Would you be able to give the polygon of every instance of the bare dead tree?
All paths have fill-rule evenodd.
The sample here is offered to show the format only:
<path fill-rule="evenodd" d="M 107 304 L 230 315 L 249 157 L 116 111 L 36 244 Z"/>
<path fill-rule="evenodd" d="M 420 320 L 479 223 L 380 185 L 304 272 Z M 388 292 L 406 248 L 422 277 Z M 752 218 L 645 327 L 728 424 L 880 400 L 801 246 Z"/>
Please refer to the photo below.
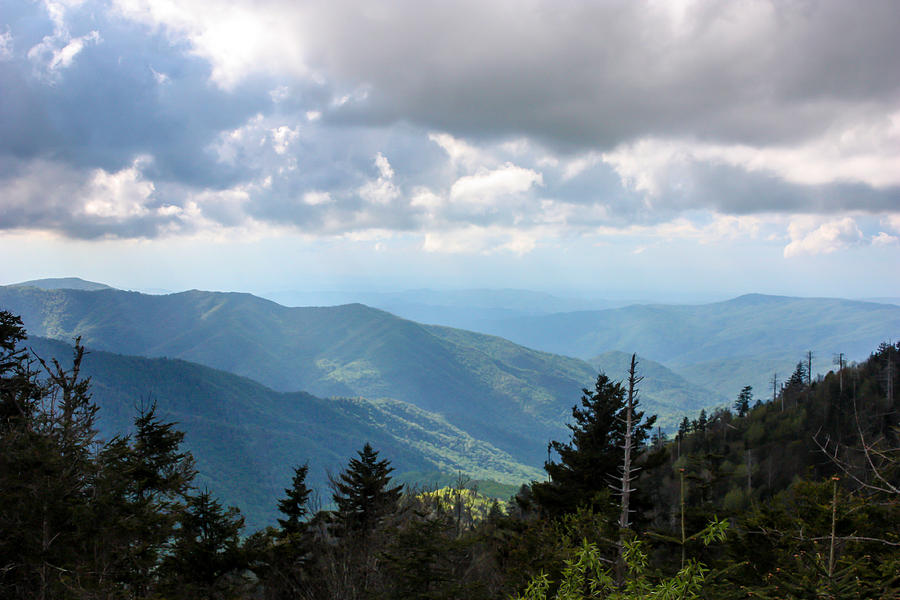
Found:
<path fill-rule="evenodd" d="M 833 360 L 833 364 L 839 365 L 839 389 L 841 394 L 843 394 L 843 370 L 845 362 L 844 357 L 844 353 L 838 353 Z"/>
<path fill-rule="evenodd" d="M 813 436 L 813 440 L 821 452 L 826 455 L 837 468 L 856 483 L 860 488 L 873 492 L 900 496 L 900 486 L 890 480 L 887 474 L 888 469 L 895 467 L 900 459 L 900 448 L 889 446 L 884 438 L 878 438 L 872 441 L 867 440 L 862 428 L 854 399 L 853 405 L 857 431 L 860 446 L 856 448 L 843 445 L 833 440 L 828 436 L 821 436 L 821 429 Z M 850 460 L 854 454 L 861 457 L 867 473 L 871 474 L 871 480 L 859 472 L 859 467 Z"/>
<path fill-rule="evenodd" d="M 773 404 L 777 399 L 777 385 L 778 381 L 777 377 L 777 373 L 773 373 L 773 377 L 772 377 L 771 381 L 773 392 Z M 782 401 L 781 410 L 783 411 L 784 408 L 783 403 L 783 396 Z"/>
<path fill-rule="evenodd" d="M 632 458 L 634 419 L 634 407 L 638 391 L 637 386 L 643 378 L 636 375 L 636 354 L 632 354 L 628 378 L 628 388 L 625 419 L 624 456 L 620 483 L 621 505 L 619 547 L 619 559 L 617 563 L 617 578 L 620 586 L 624 580 L 624 546 L 626 530 L 629 525 L 629 510 L 630 496 L 632 491 L 631 482 L 635 479 L 637 470 L 632 465 Z"/>
<path fill-rule="evenodd" d="M 807 384 L 806 397 L 807 403 L 809 403 L 811 390 L 812 359 L 814 355 L 812 350 L 808 350 L 806 354 L 807 364 Z"/>

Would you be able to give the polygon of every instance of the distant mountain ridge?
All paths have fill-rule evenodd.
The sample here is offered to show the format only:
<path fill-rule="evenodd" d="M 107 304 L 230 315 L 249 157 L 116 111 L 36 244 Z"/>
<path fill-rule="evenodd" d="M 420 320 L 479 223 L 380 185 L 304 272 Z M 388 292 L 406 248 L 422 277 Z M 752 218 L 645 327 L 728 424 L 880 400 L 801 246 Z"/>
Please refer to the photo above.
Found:
<path fill-rule="evenodd" d="M 79 334 L 87 346 L 100 350 L 140 356 L 181 358 L 255 379 L 279 391 L 305 390 L 316 395 L 399 399 L 445 417 L 447 421 L 478 439 L 485 440 L 527 464 L 540 465 L 546 440 L 567 435 L 563 425 L 582 388 L 596 377 L 595 369 L 584 361 L 533 351 L 492 336 L 418 324 L 363 305 L 290 309 L 248 294 L 191 291 L 159 297 L 116 290 L 41 290 L 30 287 L 0 287 L 0 306 L 22 316 L 30 333 L 68 341 Z"/>
<path fill-rule="evenodd" d="M 900 307 L 848 300 L 796 298 L 750 294 L 726 301 L 703 305 L 634 305 L 620 308 L 534 316 L 494 322 L 496 331 L 482 333 L 416 323 L 364 305 L 289 308 L 248 294 L 193 291 L 157 296 L 105 288 L 93 291 L 0 286 L 0 306 L 22 315 L 31 333 L 69 341 L 77 334 L 92 348 L 136 356 L 181 358 L 251 378 L 279 392 L 303 390 L 321 397 L 331 396 L 398 399 L 445 418 L 448 423 L 532 466 L 542 465 L 545 440 L 567 438 L 565 425 L 583 387 L 590 387 L 599 369 L 611 372 L 635 351 L 649 371 L 643 391 L 644 409 L 662 414 L 661 422 L 669 426 L 684 413 L 713 405 L 730 404 L 743 385 L 752 385 L 757 397 L 770 397 L 773 373 L 783 382 L 808 349 L 815 351 L 814 372 L 826 372 L 836 351 L 856 360 L 900 329 Z"/>
<path fill-rule="evenodd" d="M 645 399 L 649 397 L 655 399 L 649 406 L 653 407 L 663 404 L 667 409 L 659 420 L 662 426 L 676 427 L 681 415 L 697 413 L 702 409 L 723 403 L 726 399 L 701 386 L 695 384 L 656 361 L 637 356 L 637 372 L 643 379 L 638 386 L 642 408 L 646 413 L 647 404 Z M 614 380 L 625 380 L 630 364 L 631 354 L 619 351 L 611 351 L 595 357 L 588 361 Z"/>
<path fill-rule="evenodd" d="M 47 278 L 27 281 L 10 285 L 20 287 L 34 287 L 46 290 L 69 289 L 92 291 L 110 289 L 115 289 L 105 284 L 89 281 L 76 277 L 67 277 L 63 278 Z"/>
<path fill-rule="evenodd" d="M 801 298 L 748 294 L 727 301 L 700 305 L 636 305 L 620 308 L 518 318 L 494 323 L 491 333 L 532 348 L 586 358 L 612 350 L 634 352 L 665 365 L 694 383 L 732 399 L 744 384 L 751 384 L 760 394 L 774 371 L 785 379 L 809 349 L 815 353 L 814 372 L 827 372 L 831 367 L 832 354 L 842 353 L 852 360 L 862 360 L 882 341 L 900 336 L 900 306 L 830 298 Z"/>

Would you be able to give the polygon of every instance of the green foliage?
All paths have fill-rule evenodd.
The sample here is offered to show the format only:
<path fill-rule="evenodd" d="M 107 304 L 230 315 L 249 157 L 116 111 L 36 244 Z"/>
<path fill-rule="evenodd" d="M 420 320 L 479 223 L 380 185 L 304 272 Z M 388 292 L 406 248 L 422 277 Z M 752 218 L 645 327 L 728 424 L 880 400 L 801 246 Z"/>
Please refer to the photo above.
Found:
<path fill-rule="evenodd" d="M 344 536 L 359 535 L 365 537 L 375 530 L 383 518 L 394 510 L 402 494 L 402 486 L 391 487 L 390 473 L 394 470 L 387 459 L 378 460 L 378 453 L 367 442 L 362 450 L 358 452 L 358 457 L 350 460 L 347 468 L 333 481 L 334 493 L 332 497 L 337 507 L 336 515 L 339 534 Z"/>
<path fill-rule="evenodd" d="M 749 412 L 752 400 L 752 386 L 747 385 L 743 387 L 734 404 L 734 409 L 738 416 L 738 417 L 743 418 Z"/>
<path fill-rule="evenodd" d="M 612 381 L 602 372 L 598 376 L 593 390 L 582 389 L 581 408 L 576 405 L 571 409 L 575 423 L 568 425 L 572 435 L 569 443 L 551 441 L 551 447 L 559 457 L 559 462 L 549 461 L 544 464 L 551 481 L 533 483 L 532 489 L 538 504 L 551 514 L 560 515 L 586 505 L 602 512 L 612 510 L 608 503 L 598 503 L 598 493 L 606 490 L 611 481 L 615 480 L 622 464 L 624 453 L 625 420 L 623 416 L 625 407 L 624 389 L 620 383 Z M 634 417 L 633 445 L 636 449 L 633 455 L 636 460 L 655 422 L 655 416 L 643 420 L 644 412 L 635 410 Z"/>
<path fill-rule="evenodd" d="M 291 486 L 284 490 L 286 496 L 278 501 L 278 509 L 286 518 L 279 518 L 278 521 L 284 536 L 288 537 L 300 534 L 306 530 L 306 520 L 310 513 L 309 506 L 310 497 L 312 490 L 305 484 L 309 468 L 308 463 L 295 468 Z"/>
<path fill-rule="evenodd" d="M 667 600 L 703 598 L 700 594 L 709 569 L 700 563 L 691 560 L 672 577 L 655 580 L 648 573 L 649 560 L 646 543 L 638 541 L 625 541 L 624 557 L 627 573 L 623 587 L 618 587 L 610 570 L 604 565 L 608 562 L 596 545 L 584 540 L 581 546 L 565 561 L 556 593 L 552 595 L 552 600 L 581 600 L 594 599 L 627 600 L 652 599 Z M 552 581 L 543 572 L 532 579 L 521 596 L 516 600 L 549 600 Z M 725 532 L 728 526 L 727 521 L 714 521 L 699 536 L 705 545 L 725 539 Z"/>
<path fill-rule="evenodd" d="M 247 567 L 247 559 L 240 542 L 240 532 L 244 525 L 238 510 L 233 507 L 226 509 L 205 490 L 189 497 L 172 545 L 171 553 L 166 556 L 161 566 L 163 577 L 161 588 L 165 597 L 173 599 L 207 599 L 236 597 L 247 585 L 244 573 Z"/>

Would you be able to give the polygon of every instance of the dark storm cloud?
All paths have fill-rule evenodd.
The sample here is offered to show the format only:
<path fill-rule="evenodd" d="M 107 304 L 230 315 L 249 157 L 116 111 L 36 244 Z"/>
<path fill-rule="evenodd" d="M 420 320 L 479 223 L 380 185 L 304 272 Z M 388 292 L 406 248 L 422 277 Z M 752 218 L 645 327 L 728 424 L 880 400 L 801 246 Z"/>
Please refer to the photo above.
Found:
<path fill-rule="evenodd" d="M 635 137 L 688 135 L 710 140 L 758 144 L 789 142 L 815 135 L 831 124 L 896 107 L 900 90 L 900 71 L 891 57 L 900 56 L 900 6 L 895 2 L 706 2 L 688 3 L 683 16 L 671 16 L 679 3 L 609 2 L 475 2 L 429 3 L 398 1 L 361 9 L 356 2 L 331 3 L 311 15 L 313 60 L 335 78 L 371 85 L 370 104 L 342 108 L 345 118 L 363 120 L 412 119 L 427 126 L 467 135 L 530 135 L 562 147 L 610 147 Z"/>

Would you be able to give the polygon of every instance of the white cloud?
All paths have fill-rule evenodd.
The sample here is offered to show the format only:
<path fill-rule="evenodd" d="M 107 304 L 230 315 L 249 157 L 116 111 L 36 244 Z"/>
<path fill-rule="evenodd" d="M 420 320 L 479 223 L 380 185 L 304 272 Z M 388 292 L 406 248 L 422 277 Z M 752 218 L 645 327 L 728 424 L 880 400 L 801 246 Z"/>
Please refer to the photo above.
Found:
<path fill-rule="evenodd" d="M 288 87 L 284 85 L 281 85 L 269 91 L 269 95 L 274 103 L 279 103 L 284 101 L 290 97 L 290 91 Z"/>
<path fill-rule="evenodd" d="M 387 158 L 380 152 L 376 154 L 375 163 L 376 166 L 382 179 L 392 179 L 394 176 L 394 172 Z"/>
<path fill-rule="evenodd" d="M 273 148 L 277 154 L 281 155 L 286 153 L 289 147 L 298 137 L 298 133 L 297 129 L 293 129 L 285 125 L 269 130 L 272 138 Z"/>
<path fill-rule="evenodd" d="M 884 221 L 895 233 L 900 233 L 900 214 L 892 214 L 884 217 Z"/>
<path fill-rule="evenodd" d="M 150 158 L 140 157 L 133 162 L 132 166 L 114 173 L 110 173 L 102 169 L 95 170 L 83 194 L 83 213 L 96 218 L 121 220 L 148 215 L 149 211 L 146 206 L 155 189 L 154 183 L 143 179 L 141 168 Z"/>
<path fill-rule="evenodd" d="M 302 11 L 297 7 L 290 9 L 275 2 L 236 2 L 220 1 L 206 2 L 175 0 L 113 0 L 114 11 L 129 19 L 162 29 L 175 38 L 189 40 L 193 53 L 209 61 L 212 66 L 211 79 L 223 88 L 231 89 L 246 77 L 259 73 L 285 72 L 302 77 L 309 76 L 305 58 L 305 48 L 298 38 L 301 31 Z"/>
<path fill-rule="evenodd" d="M 542 235 L 541 231 L 537 229 L 527 230 L 506 227 L 469 225 L 465 227 L 441 231 L 427 231 L 424 235 L 423 250 L 432 253 L 455 254 L 491 254 L 504 251 L 519 255 L 526 254 L 534 249 Z"/>
<path fill-rule="evenodd" d="M 516 195 L 526 192 L 536 185 L 543 185 L 543 176 L 538 172 L 509 163 L 505 163 L 501 167 L 491 170 L 484 169 L 473 175 L 463 176 L 453 183 L 450 190 L 450 200 L 455 203 L 461 203 L 465 205 L 489 208 L 496 204 L 498 200 L 508 196 Z"/>
<path fill-rule="evenodd" d="M 150 69 L 158 85 L 164 85 L 170 83 L 171 79 L 166 73 L 156 71 L 151 66 Z"/>
<path fill-rule="evenodd" d="M 872 244 L 876 246 L 889 246 L 896 245 L 900 244 L 900 238 L 886 233 L 887 232 L 880 232 L 872 238 Z"/>
<path fill-rule="evenodd" d="M 53 81 L 58 77 L 60 71 L 71 66 L 75 58 L 87 45 L 99 43 L 101 39 L 98 31 L 92 31 L 83 36 L 72 38 L 66 29 L 59 29 L 50 36 L 45 36 L 41 42 L 29 49 L 27 55 L 34 65 L 39 75 Z"/>
<path fill-rule="evenodd" d="M 8 28 L 4 33 L 0 33 L 0 61 L 8 60 L 13 57 L 13 38 L 11 33 Z"/>
<path fill-rule="evenodd" d="M 828 254 L 847 247 L 860 244 L 865 238 L 853 218 L 845 217 L 841 219 L 826 222 L 814 228 L 810 227 L 811 219 L 798 219 L 791 222 L 788 228 L 789 235 L 792 241 L 785 247 L 783 253 L 785 258 L 791 258 L 803 255 Z"/>
<path fill-rule="evenodd" d="M 328 204 L 334 201 L 330 194 L 326 192 L 316 191 L 305 192 L 302 198 L 303 202 L 308 205 L 313 206 Z"/>
<path fill-rule="evenodd" d="M 428 139 L 437 144 L 448 154 L 452 164 L 456 167 L 461 167 L 470 171 L 482 166 L 492 166 L 496 161 L 486 153 L 463 140 L 455 137 L 447 133 L 439 133 L 433 132 L 428 134 Z"/>
<path fill-rule="evenodd" d="M 300 125 L 285 124 L 282 119 L 271 117 L 259 113 L 249 118 L 243 125 L 234 129 L 221 132 L 206 149 L 214 154 L 219 162 L 227 165 L 253 169 L 270 176 L 273 174 L 282 176 L 295 170 L 297 166 L 297 158 L 290 150 L 293 144 L 301 137 Z"/>
<path fill-rule="evenodd" d="M 563 172 L 563 179 L 568 180 L 572 179 L 589 169 L 604 161 L 603 154 L 596 152 L 588 152 L 565 161 Z"/>
<path fill-rule="evenodd" d="M 660 197 L 664 191 L 679 187 L 679 179 L 695 165 L 725 165 L 740 168 L 750 173 L 761 172 L 771 174 L 789 183 L 807 186 L 843 183 L 860 183 L 877 189 L 900 186 L 900 111 L 886 117 L 828 131 L 817 138 L 794 146 L 761 146 L 713 144 L 681 139 L 646 138 L 618 146 L 613 151 L 602 153 L 602 160 L 614 168 L 624 185 L 653 197 Z M 590 164 L 589 158 L 572 162 L 569 168 L 576 174 Z"/>
<path fill-rule="evenodd" d="M 387 158 L 380 151 L 376 155 L 374 163 L 379 173 L 379 177 L 375 180 L 369 181 L 359 188 L 358 192 L 361 197 L 368 202 L 374 204 L 387 204 L 400 197 L 400 191 L 393 182 L 394 172 Z"/>

